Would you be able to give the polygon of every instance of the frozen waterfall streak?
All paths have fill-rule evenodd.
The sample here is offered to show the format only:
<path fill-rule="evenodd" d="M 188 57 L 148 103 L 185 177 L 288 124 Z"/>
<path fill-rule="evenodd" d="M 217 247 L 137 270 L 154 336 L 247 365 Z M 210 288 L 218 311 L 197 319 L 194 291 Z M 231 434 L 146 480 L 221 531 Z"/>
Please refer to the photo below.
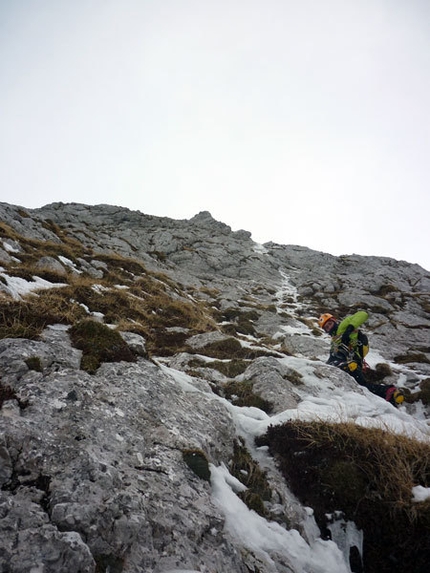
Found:
<path fill-rule="evenodd" d="M 277 306 L 278 313 L 279 312 L 284 310 L 284 305 L 288 303 L 289 308 L 295 311 L 302 307 L 298 301 L 298 292 L 295 286 L 291 284 L 290 277 L 287 273 L 283 271 L 279 271 L 282 278 L 281 286 L 276 294 Z"/>

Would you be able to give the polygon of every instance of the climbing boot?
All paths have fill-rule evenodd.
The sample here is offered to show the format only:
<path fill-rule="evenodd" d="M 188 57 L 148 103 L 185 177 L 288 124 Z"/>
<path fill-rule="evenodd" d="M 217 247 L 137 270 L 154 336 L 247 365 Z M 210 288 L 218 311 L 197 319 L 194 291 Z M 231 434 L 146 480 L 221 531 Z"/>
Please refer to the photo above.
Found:
<path fill-rule="evenodd" d="M 395 387 L 394 386 L 390 386 L 387 390 L 385 398 L 389 402 L 396 407 L 397 407 L 402 403 L 403 403 L 405 398 L 403 392 Z"/>

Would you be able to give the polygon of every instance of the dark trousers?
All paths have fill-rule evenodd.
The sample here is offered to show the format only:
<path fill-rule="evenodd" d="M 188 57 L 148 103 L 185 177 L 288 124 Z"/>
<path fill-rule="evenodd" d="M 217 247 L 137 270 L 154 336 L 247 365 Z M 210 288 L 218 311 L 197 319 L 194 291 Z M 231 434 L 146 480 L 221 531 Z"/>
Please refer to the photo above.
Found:
<path fill-rule="evenodd" d="M 367 388 L 371 392 L 380 397 L 385 398 L 387 390 L 390 386 L 382 384 L 374 384 L 366 381 L 361 367 L 359 365 L 354 371 L 350 371 L 347 364 L 346 366 L 340 365 L 339 367 L 350 375 L 356 380 L 358 384 Z"/>

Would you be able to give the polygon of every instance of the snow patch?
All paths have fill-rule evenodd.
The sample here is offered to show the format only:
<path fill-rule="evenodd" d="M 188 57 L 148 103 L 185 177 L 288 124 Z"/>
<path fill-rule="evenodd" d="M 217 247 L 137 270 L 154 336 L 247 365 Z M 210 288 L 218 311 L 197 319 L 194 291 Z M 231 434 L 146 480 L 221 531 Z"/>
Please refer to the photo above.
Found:
<path fill-rule="evenodd" d="M 419 503 L 427 500 L 430 499 L 430 488 L 426 488 L 422 486 L 419 485 L 412 488 L 413 500 L 413 502 Z"/>
<path fill-rule="evenodd" d="M 5 279 L 7 284 L 0 283 L 1 289 L 2 290 L 11 296 L 16 300 L 21 300 L 23 296 L 37 290 L 66 287 L 68 285 L 64 283 L 52 283 L 34 275 L 32 282 L 19 277 L 11 277 L 4 273 L 0 273 L 0 277 Z"/>
<path fill-rule="evenodd" d="M 79 274 L 82 274 L 83 271 L 79 270 L 76 266 L 74 262 L 67 258 L 61 255 L 59 255 L 58 258 L 63 264 L 67 266 L 75 272 Z"/>
<path fill-rule="evenodd" d="M 263 244 L 258 243 L 254 243 L 253 250 L 257 253 L 267 255 L 265 254 L 269 254 L 269 252 Z"/>
<path fill-rule="evenodd" d="M 304 573 L 310 570 L 314 573 L 325 573 L 330 570 L 339 573 L 350 573 L 350 569 L 345 560 L 342 553 L 334 542 L 314 539 L 309 545 L 296 529 L 287 530 L 277 523 L 268 521 L 246 506 L 233 490 L 232 485 L 238 482 L 229 473 L 224 465 L 216 467 L 212 463 L 210 467 L 211 473 L 212 496 L 215 503 L 225 515 L 225 529 L 235 538 L 276 572 L 276 566 L 269 554 L 275 554 L 283 557 L 288 563 L 292 564 L 296 573 Z"/>
<path fill-rule="evenodd" d="M 4 250 L 10 253 L 19 253 L 20 251 L 20 249 L 15 246 L 4 240 L 3 242 L 3 246 Z"/>

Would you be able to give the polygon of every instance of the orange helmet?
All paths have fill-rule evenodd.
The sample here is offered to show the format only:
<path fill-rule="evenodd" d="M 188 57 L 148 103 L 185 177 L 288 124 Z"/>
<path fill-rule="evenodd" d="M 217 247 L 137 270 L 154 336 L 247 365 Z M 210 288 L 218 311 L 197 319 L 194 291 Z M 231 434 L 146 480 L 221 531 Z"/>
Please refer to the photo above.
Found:
<path fill-rule="evenodd" d="M 331 314 L 329 313 L 325 313 L 321 315 L 318 320 L 318 325 L 323 329 L 328 320 L 332 319 L 335 320 L 335 317 Z"/>

